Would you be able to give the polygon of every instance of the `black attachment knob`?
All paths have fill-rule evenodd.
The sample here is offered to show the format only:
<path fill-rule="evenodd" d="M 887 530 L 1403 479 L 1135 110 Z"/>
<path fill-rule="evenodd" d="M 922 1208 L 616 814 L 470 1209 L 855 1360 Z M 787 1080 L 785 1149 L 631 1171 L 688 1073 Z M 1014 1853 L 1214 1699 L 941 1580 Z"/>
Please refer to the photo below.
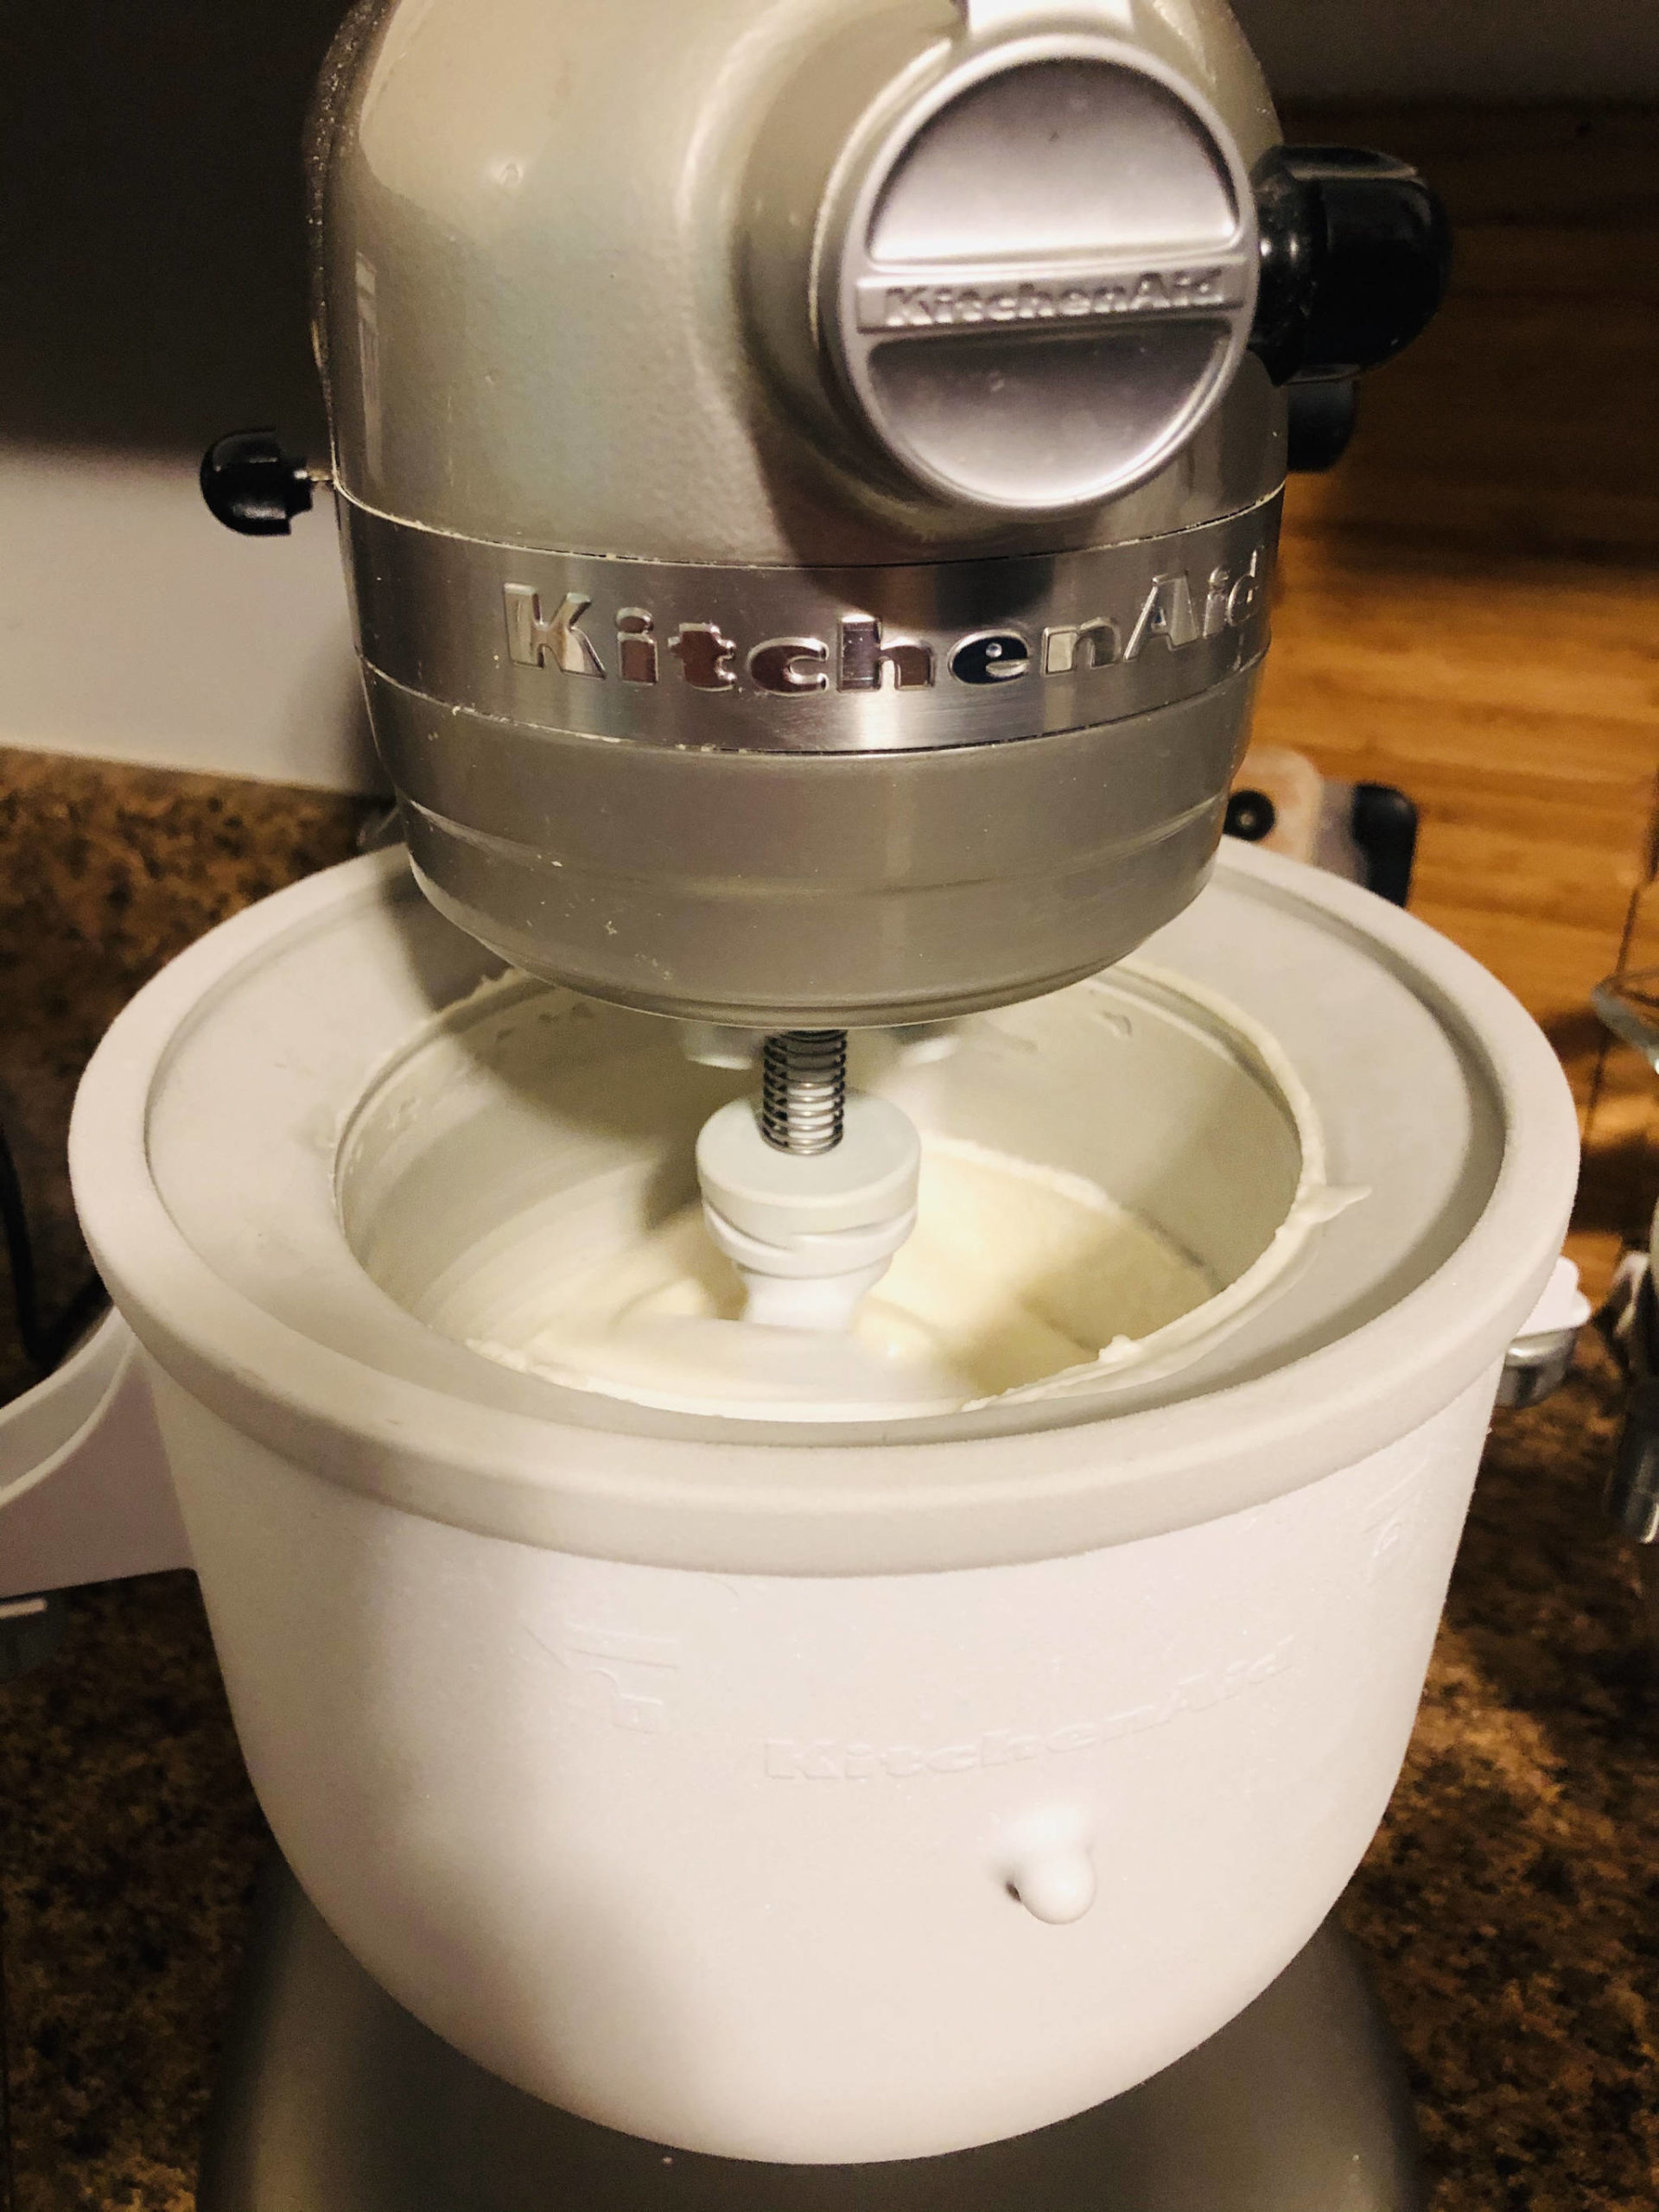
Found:
<path fill-rule="evenodd" d="M 1291 473 L 1323 473 L 1340 461 L 1352 437 L 1357 423 L 1358 391 L 1355 378 L 1324 381 L 1295 380 L 1287 387 L 1288 434 L 1287 464 Z"/>
<path fill-rule="evenodd" d="M 1392 358 L 1421 333 L 1440 305 L 1451 270 L 1451 233 L 1443 205 L 1415 169 L 1392 156 L 1356 149 L 1287 146 L 1267 156 L 1255 173 L 1261 240 L 1261 280 L 1251 344 L 1275 382 L 1348 379 Z"/>
<path fill-rule="evenodd" d="M 1224 826 L 1225 834 L 1249 842 L 1261 842 L 1271 834 L 1277 822 L 1276 810 L 1269 797 L 1259 790 L 1246 788 L 1233 791 L 1228 801 Z"/>
<path fill-rule="evenodd" d="M 313 482 L 303 459 L 285 452 L 273 429 L 256 429 L 235 432 L 218 440 L 203 457 L 200 474 L 200 489 L 208 508 L 221 524 L 244 535 L 289 534 L 292 518 L 312 508 Z"/>

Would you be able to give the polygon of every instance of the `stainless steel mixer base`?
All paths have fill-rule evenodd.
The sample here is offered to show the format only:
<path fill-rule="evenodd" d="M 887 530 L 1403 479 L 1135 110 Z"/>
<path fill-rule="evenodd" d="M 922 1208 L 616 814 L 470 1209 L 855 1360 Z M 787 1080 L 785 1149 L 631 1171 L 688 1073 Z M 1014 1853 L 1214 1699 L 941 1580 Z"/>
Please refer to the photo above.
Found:
<path fill-rule="evenodd" d="M 512 2088 L 461 2056 L 400 2009 L 343 1950 L 277 1859 L 264 1884 L 208 2130 L 197 2212 L 1421 2212 L 1426 2202 L 1400 2056 L 1354 1947 L 1330 1920 L 1262 1998 L 1208 2043 L 1138 2088 L 1077 2118 L 1013 2140 L 933 2158 L 853 2167 L 762 2165 L 665 2150 L 571 2117 Z"/>

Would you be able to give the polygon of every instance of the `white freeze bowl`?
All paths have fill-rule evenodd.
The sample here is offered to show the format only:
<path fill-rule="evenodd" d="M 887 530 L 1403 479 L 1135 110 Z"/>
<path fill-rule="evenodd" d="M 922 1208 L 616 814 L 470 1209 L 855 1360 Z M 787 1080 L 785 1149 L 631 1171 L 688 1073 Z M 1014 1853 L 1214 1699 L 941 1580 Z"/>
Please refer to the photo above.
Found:
<path fill-rule="evenodd" d="M 1495 981 L 1433 931 L 1346 884 L 1230 844 L 1210 887 L 1126 969 L 967 1024 L 953 1056 L 874 1054 L 872 1071 L 924 1128 L 1093 1177 L 1231 1286 L 1126 1359 L 973 1409 L 882 1425 L 753 1421 L 632 1405 L 499 1365 L 433 1325 L 458 1261 L 500 1252 L 548 1193 L 601 1188 L 644 1221 L 688 1195 L 696 1122 L 744 1079 L 683 1067 L 671 1026 L 511 978 L 427 906 L 395 854 L 347 863 L 217 929 L 158 977 L 117 1021 L 85 1077 L 71 1140 L 77 1201 L 94 1256 L 143 1351 L 244 1751 L 272 1830 L 334 1930 L 397 1999 L 466 2053 L 529 2091 L 619 2130 L 721 2155 L 815 2163 L 927 2155 L 1036 2128 L 1122 2092 L 1211 2035 L 1278 1974 L 1330 1910 L 1375 1831 L 1403 1757 L 1503 1354 L 1559 1252 L 1577 1168 L 1574 1114 L 1544 1039 Z"/>

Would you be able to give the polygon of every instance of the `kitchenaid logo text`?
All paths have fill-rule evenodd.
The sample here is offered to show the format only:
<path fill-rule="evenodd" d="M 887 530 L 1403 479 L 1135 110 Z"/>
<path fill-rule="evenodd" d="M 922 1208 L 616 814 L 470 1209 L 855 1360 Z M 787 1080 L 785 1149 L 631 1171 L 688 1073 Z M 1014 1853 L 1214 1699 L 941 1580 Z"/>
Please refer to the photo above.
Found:
<path fill-rule="evenodd" d="M 1236 307 L 1245 298 L 1246 269 L 1243 261 L 1224 261 L 1198 265 L 1166 266 L 1134 271 L 1078 272 L 1053 280 L 1011 283 L 925 282 L 906 283 L 875 278 L 861 280 L 857 288 L 859 326 L 863 331 L 913 331 L 977 325 L 1087 321 Z"/>
<path fill-rule="evenodd" d="M 1155 645 L 1177 652 L 1247 626 L 1260 609 L 1266 582 L 1263 551 L 1259 546 L 1241 563 L 1217 566 L 1196 577 L 1179 569 L 1154 576 L 1130 610 L 1096 614 L 1072 623 L 1048 625 L 1034 636 L 1015 627 L 976 629 L 939 646 L 924 638 L 890 635 L 878 619 L 860 611 L 840 615 L 833 636 L 772 636 L 746 648 L 715 622 L 681 622 L 664 636 L 648 607 L 623 606 L 606 625 L 593 614 L 591 596 L 573 589 L 556 602 L 531 586 L 510 582 L 502 587 L 508 651 L 512 662 L 595 681 L 652 687 L 666 678 L 671 663 L 683 683 L 701 692 L 730 692 L 744 687 L 778 696 L 872 692 L 935 690 L 940 679 L 975 688 L 1004 685 L 1028 677 L 1075 676 L 1135 662 Z"/>
<path fill-rule="evenodd" d="M 1213 1707 L 1287 1670 L 1294 1660 L 1294 1638 L 1287 1638 L 1258 1658 L 1183 1678 L 1164 1698 L 1090 1720 L 1082 1720 L 1041 1733 L 1001 1730 L 938 1745 L 907 1743 L 882 1746 L 863 1742 L 768 1740 L 765 1746 L 765 1771 L 770 1778 L 794 1781 L 861 1781 L 883 1777 L 897 1779 L 960 1772 L 1094 1749 L 1128 1735 L 1165 1726 L 1182 1715 Z"/>

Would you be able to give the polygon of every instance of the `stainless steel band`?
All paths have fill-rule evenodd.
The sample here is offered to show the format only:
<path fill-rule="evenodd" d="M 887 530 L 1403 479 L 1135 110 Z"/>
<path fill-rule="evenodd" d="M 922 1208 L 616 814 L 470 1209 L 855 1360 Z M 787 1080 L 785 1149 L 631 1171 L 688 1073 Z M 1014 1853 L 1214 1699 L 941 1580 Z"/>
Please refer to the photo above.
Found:
<path fill-rule="evenodd" d="M 1281 497 L 1217 521 L 1152 539 L 1050 556 L 852 569 L 702 567 L 512 548 L 425 530 L 374 513 L 340 493 L 339 505 L 363 657 L 372 669 L 408 690 L 518 727 L 713 752 L 874 753 L 970 746 L 1101 726 L 1203 694 L 1255 661 L 1265 649 Z"/>
<path fill-rule="evenodd" d="M 1249 670 L 1199 696 L 1140 719 L 1013 744 L 828 756 L 694 752 L 535 732 L 442 706 L 371 674 L 367 689 L 378 746 L 402 799 L 410 851 L 429 894 L 452 919 L 516 964 L 603 998 L 690 1018 L 760 1028 L 833 1027 L 933 1019 L 1033 995 L 1115 961 L 1179 911 L 1198 890 L 1214 851 L 1255 680 Z"/>

